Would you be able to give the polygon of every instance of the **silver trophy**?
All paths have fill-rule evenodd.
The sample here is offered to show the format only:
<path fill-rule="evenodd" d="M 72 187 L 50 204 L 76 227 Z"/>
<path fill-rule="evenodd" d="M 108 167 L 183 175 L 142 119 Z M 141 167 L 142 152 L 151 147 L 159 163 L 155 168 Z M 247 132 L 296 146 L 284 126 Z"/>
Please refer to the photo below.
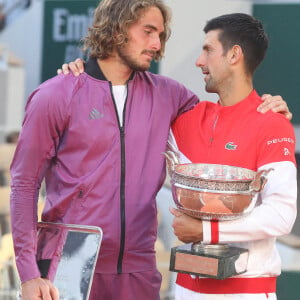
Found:
<path fill-rule="evenodd" d="M 93 226 L 40 222 L 38 224 L 37 261 L 42 277 L 50 279 L 59 290 L 59 300 L 87 300 L 89 297 L 90 289 L 102 239 L 102 232 L 101 228 Z"/>
<path fill-rule="evenodd" d="M 170 177 L 173 198 L 178 210 L 192 217 L 204 220 L 217 221 L 222 221 L 231 220 L 242 217 L 250 213 L 257 203 L 257 193 L 262 190 L 267 180 L 266 176 L 272 169 L 264 170 L 257 172 L 248 169 L 226 165 L 193 163 L 184 164 L 180 164 L 177 155 L 171 151 L 164 152 L 166 158 L 168 170 Z M 226 244 L 206 244 L 202 242 L 199 242 L 171 248 L 170 271 L 186 273 L 219 279 L 223 279 L 246 272 L 248 256 L 248 250 L 243 248 L 233 247 Z"/>

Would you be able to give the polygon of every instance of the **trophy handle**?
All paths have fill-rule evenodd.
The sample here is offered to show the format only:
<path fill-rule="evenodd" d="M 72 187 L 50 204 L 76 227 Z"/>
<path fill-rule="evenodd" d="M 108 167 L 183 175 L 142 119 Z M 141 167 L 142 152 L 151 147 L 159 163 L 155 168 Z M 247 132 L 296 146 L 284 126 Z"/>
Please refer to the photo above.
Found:
<path fill-rule="evenodd" d="M 167 164 L 169 174 L 171 175 L 174 170 L 176 165 L 179 164 L 179 159 L 176 153 L 172 151 L 168 151 L 161 153 L 165 156 Z"/>
<path fill-rule="evenodd" d="M 259 171 L 255 176 L 255 177 L 251 183 L 250 186 L 250 192 L 260 192 L 264 187 L 267 182 L 267 176 L 269 172 L 274 170 L 273 168 L 269 168 L 271 169 L 263 170 Z"/>

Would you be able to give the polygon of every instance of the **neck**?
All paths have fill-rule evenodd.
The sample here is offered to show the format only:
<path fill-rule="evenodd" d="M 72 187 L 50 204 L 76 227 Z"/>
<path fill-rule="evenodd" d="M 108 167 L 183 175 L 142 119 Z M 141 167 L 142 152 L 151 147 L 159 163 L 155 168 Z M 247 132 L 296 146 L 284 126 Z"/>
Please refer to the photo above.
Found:
<path fill-rule="evenodd" d="M 110 57 L 108 58 L 103 60 L 97 59 L 98 64 L 105 77 L 113 84 L 111 85 L 125 85 L 126 83 L 129 79 L 132 73 L 132 70 L 127 66 L 123 64 L 120 64 L 114 57 Z"/>
<path fill-rule="evenodd" d="M 230 106 L 234 105 L 238 103 L 247 97 L 253 90 L 253 85 L 252 78 L 244 78 L 243 80 L 233 81 L 231 83 L 227 83 L 224 87 L 223 90 L 219 91 L 220 103 L 224 106 Z"/>

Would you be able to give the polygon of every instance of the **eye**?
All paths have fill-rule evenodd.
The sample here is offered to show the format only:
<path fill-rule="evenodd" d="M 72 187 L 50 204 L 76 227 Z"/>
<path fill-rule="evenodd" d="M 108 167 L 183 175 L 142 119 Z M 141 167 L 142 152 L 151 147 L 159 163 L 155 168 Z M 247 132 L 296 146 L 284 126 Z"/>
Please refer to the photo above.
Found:
<path fill-rule="evenodd" d="M 214 50 L 210 47 L 208 47 L 204 50 L 207 54 L 211 54 L 213 51 Z"/>
<path fill-rule="evenodd" d="M 166 35 L 165 32 L 163 32 L 159 34 L 159 37 L 161 41 L 165 39 Z"/>
<path fill-rule="evenodd" d="M 204 52 L 209 53 L 213 51 L 213 47 L 210 46 L 212 45 L 206 44 L 205 44 L 202 49 L 203 49 Z"/>

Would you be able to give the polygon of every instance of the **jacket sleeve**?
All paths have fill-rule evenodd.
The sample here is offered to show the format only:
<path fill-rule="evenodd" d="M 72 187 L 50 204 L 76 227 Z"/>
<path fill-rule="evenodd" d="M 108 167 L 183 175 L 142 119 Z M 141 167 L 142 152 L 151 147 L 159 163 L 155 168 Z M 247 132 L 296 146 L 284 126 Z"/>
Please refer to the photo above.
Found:
<path fill-rule="evenodd" d="M 40 186 L 44 176 L 45 172 L 52 162 L 56 152 L 56 148 L 59 142 L 59 138 L 64 126 L 63 112 L 65 104 L 61 95 L 61 89 L 55 85 L 45 88 L 45 83 L 29 97 L 25 110 L 25 116 L 22 127 L 15 154 L 11 166 L 11 175 L 12 179 L 11 194 L 11 220 L 16 262 L 21 281 L 21 283 L 40 276 L 36 261 L 36 227 L 38 218 L 37 215 L 37 204 Z"/>
<path fill-rule="evenodd" d="M 297 172 L 295 158 L 295 137 L 293 128 L 290 122 L 282 116 L 278 114 L 268 113 L 256 134 L 256 143 L 252 146 L 257 148 L 256 162 L 258 171 L 273 168 L 273 171 L 269 172 L 267 176 L 267 183 L 264 188 L 257 196 L 256 206 L 250 214 L 239 219 L 230 221 L 220 221 L 218 226 L 213 226 L 204 221 L 204 236 L 206 240 L 209 240 L 212 234 L 219 237 L 219 242 L 243 242 L 273 238 L 283 235 L 288 234 L 291 230 L 295 220 L 297 211 Z M 208 230 L 216 230 L 220 232 L 212 232 L 208 234 Z"/>
<path fill-rule="evenodd" d="M 195 105 L 199 103 L 199 98 L 195 94 L 180 83 L 174 80 L 169 78 L 164 77 L 163 76 L 164 80 L 159 81 L 159 85 L 163 85 L 162 91 L 162 98 L 168 99 L 168 105 L 172 107 L 174 114 L 172 117 L 172 122 L 181 114 L 190 110 L 195 107 Z"/>
<path fill-rule="evenodd" d="M 192 92 L 183 86 L 181 85 L 180 84 L 181 88 L 178 94 L 179 98 L 179 103 L 178 116 L 183 113 L 190 110 L 195 107 L 195 105 L 199 103 L 199 98 Z"/>
<path fill-rule="evenodd" d="M 265 238 L 276 237 L 287 234 L 291 231 L 293 225 L 298 211 L 296 206 L 297 200 L 296 166 L 291 162 L 286 161 L 284 162 L 278 162 L 267 164 L 258 169 L 266 169 L 271 168 L 275 169 L 267 175 L 268 181 L 264 189 L 259 195 L 258 204 L 249 215 L 230 221 L 220 221 L 218 225 L 218 230 L 219 242 L 224 242 L 228 243 L 235 242 L 241 242 L 265 239 Z M 204 238 L 204 242 L 211 242 L 212 230 L 211 222 L 203 222 Z"/>

